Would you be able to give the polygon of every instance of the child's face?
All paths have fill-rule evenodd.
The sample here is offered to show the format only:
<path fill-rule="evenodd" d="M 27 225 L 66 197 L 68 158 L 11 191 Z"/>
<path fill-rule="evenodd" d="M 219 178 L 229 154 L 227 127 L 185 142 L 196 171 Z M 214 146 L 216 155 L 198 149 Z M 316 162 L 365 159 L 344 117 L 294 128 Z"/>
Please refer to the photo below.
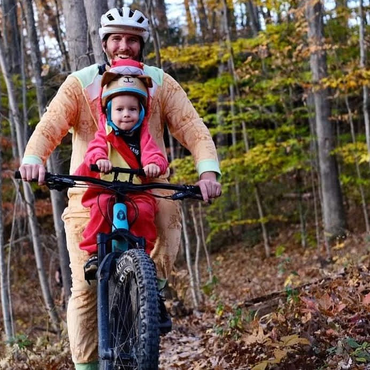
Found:
<path fill-rule="evenodd" d="M 130 130 L 137 122 L 139 118 L 140 107 L 139 106 L 139 100 L 137 97 L 130 95 L 120 95 L 112 98 L 111 114 L 111 118 L 114 124 L 119 128 L 123 130 Z"/>

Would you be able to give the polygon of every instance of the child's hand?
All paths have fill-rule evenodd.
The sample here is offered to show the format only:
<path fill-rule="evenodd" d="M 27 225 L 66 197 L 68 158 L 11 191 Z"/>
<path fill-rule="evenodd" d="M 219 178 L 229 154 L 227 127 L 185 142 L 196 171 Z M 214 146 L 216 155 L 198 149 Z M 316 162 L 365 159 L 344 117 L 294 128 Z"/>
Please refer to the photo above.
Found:
<path fill-rule="evenodd" d="M 143 169 L 147 177 L 158 177 L 161 173 L 159 166 L 158 166 L 155 164 L 151 163 L 151 164 L 146 165 Z"/>
<path fill-rule="evenodd" d="M 96 164 L 101 172 L 105 173 L 109 173 L 112 169 L 112 164 L 109 160 L 103 159 L 99 159 L 96 163 Z"/>

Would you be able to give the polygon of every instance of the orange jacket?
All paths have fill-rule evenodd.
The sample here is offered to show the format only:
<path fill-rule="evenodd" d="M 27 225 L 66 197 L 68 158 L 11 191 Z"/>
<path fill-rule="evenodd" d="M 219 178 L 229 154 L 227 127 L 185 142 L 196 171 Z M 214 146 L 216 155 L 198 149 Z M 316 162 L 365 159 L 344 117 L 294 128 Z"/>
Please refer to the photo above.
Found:
<path fill-rule="evenodd" d="M 83 161 L 89 143 L 93 138 L 98 127 L 100 86 L 102 77 L 99 73 L 99 66 L 94 64 L 68 76 L 51 102 L 28 142 L 22 163 L 41 163 L 45 164 L 52 151 L 59 145 L 69 131 L 72 135 L 72 147 L 70 167 L 70 173 L 74 173 L 77 168 Z M 203 172 L 211 171 L 220 173 L 216 149 L 209 131 L 195 110 L 181 86 L 169 75 L 155 67 L 151 67 L 144 65 L 144 73 L 152 78 L 154 85 L 150 90 L 151 98 L 151 107 L 149 121 L 149 130 L 154 140 L 164 155 L 166 154 L 164 139 L 165 123 L 175 139 L 192 153 L 199 176 Z M 68 194 L 81 193 L 82 189 L 70 189 Z M 168 169 L 164 178 L 170 174 Z"/>

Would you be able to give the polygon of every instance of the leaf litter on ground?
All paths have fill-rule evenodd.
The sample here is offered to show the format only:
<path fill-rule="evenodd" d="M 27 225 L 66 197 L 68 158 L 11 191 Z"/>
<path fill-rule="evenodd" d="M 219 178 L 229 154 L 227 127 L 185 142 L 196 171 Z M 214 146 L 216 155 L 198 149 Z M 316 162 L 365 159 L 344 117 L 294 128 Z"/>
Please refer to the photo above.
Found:
<path fill-rule="evenodd" d="M 305 249 L 294 247 L 278 256 L 264 258 L 262 245 L 245 249 L 242 244 L 233 246 L 213 256 L 213 272 L 218 281 L 209 289 L 200 309 L 187 316 L 173 318 L 175 330 L 162 339 L 161 369 L 216 369 L 256 370 L 265 369 L 307 370 L 332 369 L 370 369 L 370 258 L 366 241 L 359 243 L 359 238 L 348 237 L 339 247 L 334 248 L 331 262 L 322 258 L 323 253 L 315 248 Z M 186 293 L 182 298 L 188 305 L 192 304 L 184 273 L 180 272 L 175 275 L 175 287 Z M 195 349 L 191 341 L 180 342 L 180 337 L 195 338 Z M 204 266 L 203 275 L 205 279 L 208 274 Z M 180 354 L 183 350 L 186 360 Z"/>
<path fill-rule="evenodd" d="M 204 299 L 198 310 L 192 309 L 187 270 L 180 265 L 174 275 L 174 286 L 178 294 L 177 300 L 169 301 L 173 314 L 174 330 L 161 339 L 160 370 L 182 369 L 191 370 L 211 369 L 252 370 L 271 370 L 370 369 L 370 260 L 366 238 L 350 236 L 333 250 L 332 261 L 327 261 L 323 258 L 324 252 L 313 248 L 302 248 L 281 237 L 273 250 L 276 254 L 266 259 L 263 246 L 247 247 L 242 243 L 228 247 L 212 255 L 213 280 L 207 283 L 209 270 L 206 265 L 202 265 L 202 273 L 205 289 Z M 73 369 L 66 334 L 59 340 L 50 332 L 43 333 L 38 331 L 46 315 L 42 308 L 41 296 L 36 294 L 37 284 L 32 283 L 33 295 L 18 297 L 23 303 L 18 307 L 32 307 L 32 315 L 21 310 L 15 314 L 24 329 L 26 340 L 18 336 L 18 343 L 0 355 L 0 369 L 48 369 L 64 370 Z M 34 280 L 23 280 L 23 285 Z M 34 321 L 30 328 L 29 321 L 31 317 Z"/>

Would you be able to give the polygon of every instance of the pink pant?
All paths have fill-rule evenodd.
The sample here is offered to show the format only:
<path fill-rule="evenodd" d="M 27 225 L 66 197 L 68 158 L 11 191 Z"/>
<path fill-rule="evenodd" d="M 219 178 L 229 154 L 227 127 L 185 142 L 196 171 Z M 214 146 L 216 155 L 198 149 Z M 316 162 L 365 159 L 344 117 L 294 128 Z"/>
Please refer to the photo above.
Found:
<path fill-rule="evenodd" d="M 97 253 L 97 247 L 96 242 L 98 233 L 110 233 L 112 226 L 112 213 L 114 198 L 113 194 L 99 193 L 89 188 L 84 195 L 82 202 L 83 206 L 90 209 L 90 220 L 82 235 L 84 239 L 80 244 L 80 248 L 91 254 Z M 131 233 L 136 236 L 144 237 L 146 240 L 146 251 L 149 255 L 154 247 L 157 236 L 155 221 L 155 217 L 157 210 L 157 206 L 154 197 L 148 194 L 140 193 L 134 193 L 129 195 L 130 201 L 126 202 L 127 210 L 127 216 Z"/>

